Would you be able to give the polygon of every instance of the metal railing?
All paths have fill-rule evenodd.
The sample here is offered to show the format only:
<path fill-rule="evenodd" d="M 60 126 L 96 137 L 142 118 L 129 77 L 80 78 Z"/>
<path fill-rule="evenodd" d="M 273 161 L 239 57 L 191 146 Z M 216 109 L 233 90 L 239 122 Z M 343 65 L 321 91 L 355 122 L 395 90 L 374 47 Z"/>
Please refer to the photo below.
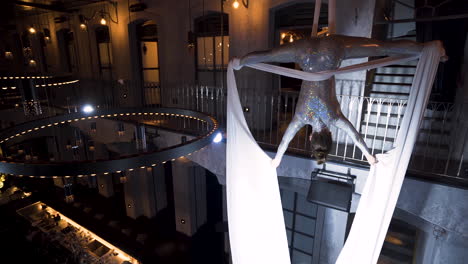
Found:
<path fill-rule="evenodd" d="M 444 176 L 463 177 L 468 166 L 464 149 L 468 137 L 466 128 L 462 128 L 460 120 L 468 120 L 468 116 L 450 103 L 429 102 L 413 153 L 409 169 L 421 173 L 430 173 Z M 405 112 L 407 100 L 365 97 L 354 95 L 338 95 L 337 98 L 341 104 L 341 110 L 360 133 L 373 154 L 383 153 L 393 148 Z M 255 138 L 260 145 L 267 148 L 276 149 L 280 142 L 283 134 L 293 116 L 298 97 L 298 92 L 283 92 L 276 94 L 265 94 L 252 89 L 239 91 L 241 101 L 247 122 Z M 184 108 L 204 112 L 216 117 L 221 126 L 225 126 L 226 118 L 226 90 L 221 88 L 197 85 L 184 85 L 164 92 L 163 97 L 166 106 Z M 332 126 L 333 147 L 330 154 L 334 160 L 339 160 L 364 163 L 365 159 L 362 153 L 344 132 Z M 288 151 L 299 154 L 310 155 L 310 145 L 309 136 L 312 131 L 310 126 L 306 126 L 299 131 L 289 145 Z M 353 83 L 357 81 L 345 81 L 350 85 L 361 85 Z"/>
<path fill-rule="evenodd" d="M 224 88 L 198 85 L 183 85 L 170 89 L 161 89 L 157 83 L 139 83 L 132 81 L 83 81 L 78 85 L 47 91 L 47 104 L 52 107 L 38 118 L 68 111 L 72 112 L 85 103 L 89 103 L 104 108 L 146 106 L 159 106 L 183 108 L 207 113 L 215 117 L 223 128 L 226 124 L 226 108 L 227 94 Z M 437 175 L 468 178 L 467 172 L 468 164 L 467 146 L 468 130 L 468 105 L 457 106 L 449 103 L 430 102 L 427 107 L 410 165 L 410 169 L 419 173 L 429 173 Z M 339 80 L 336 86 L 337 93 L 342 93 L 337 96 L 343 113 L 360 133 L 373 154 L 383 153 L 393 148 L 406 107 L 406 100 L 366 97 L 354 95 L 358 88 L 363 86 L 363 82 L 351 80 Z M 262 147 L 276 150 L 287 127 L 294 114 L 298 98 L 298 92 L 265 93 L 254 89 L 240 89 L 239 93 L 247 122 L 255 138 Z M 331 127 L 333 138 L 333 144 L 330 156 L 336 160 L 365 163 L 364 155 L 341 130 Z M 290 144 L 287 151 L 303 155 L 310 155 L 310 143 L 308 138 L 312 131 L 309 125 L 300 130 Z"/>

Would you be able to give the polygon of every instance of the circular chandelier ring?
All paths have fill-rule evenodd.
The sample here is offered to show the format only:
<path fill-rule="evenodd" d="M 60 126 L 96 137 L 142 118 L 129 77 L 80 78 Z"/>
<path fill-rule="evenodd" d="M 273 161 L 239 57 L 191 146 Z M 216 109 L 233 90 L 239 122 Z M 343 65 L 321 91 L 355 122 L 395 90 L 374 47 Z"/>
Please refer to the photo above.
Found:
<path fill-rule="evenodd" d="M 79 162 L 22 162 L 6 160 L 0 160 L 0 173 L 10 174 L 22 177 L 35 177 L 42 178 L 95 176 L 98 174 L 108 174 L 114 172 L 118 173 L 122 171 L 140 168 L 153 167 L 159 164 L 163 164 L 169 161 L 189 155 L 205 147 L 211 143 L 216 135 L 218 130 L 218 122 L 211 116 L 198 112 L 189 110 L 173 108 L 140 108 L 132 109 L 121 108 L 117 109 L 100 110 L 94 113 L 88 114 L 80 112 L 57 116 L 50 117 L 25 123 L 6 130 L 0 133 L 0 143 L 5 143 L 10 140 L 38 130 L 53 126 L 84 120 L 88 120 L 102 118 L 109 118 L 125 116 L 163 116 L 188 118 L 200 121 L 207 124 L 211 129 L 206 134 L 197 137 L 189 141 L 157 151 L 125 156 L 117 159 L 85 161 Z"/>

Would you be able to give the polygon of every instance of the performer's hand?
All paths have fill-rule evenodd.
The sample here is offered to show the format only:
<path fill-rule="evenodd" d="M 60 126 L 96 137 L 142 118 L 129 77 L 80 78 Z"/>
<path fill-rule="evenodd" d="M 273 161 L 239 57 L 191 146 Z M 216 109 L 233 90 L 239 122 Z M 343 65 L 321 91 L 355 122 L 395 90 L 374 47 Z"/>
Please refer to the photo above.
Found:
<path fill-rule="evenodd" d="M 242 66 L 240 63 L 240 59 L 236 57 L 235 57 L 231 60 L 233 64 L 233 69 L 235 70 L 239 70 L 243 67 Z"/>
<path fill-rule="evenodd" d="M 280 164 L 281 163 L 281 159 L 278 159 L 276 158 L 271 160 L 271 165 L 273 168 L 277 168 Z"/>
<path fill-rule="evenodd" d="M 378 161 L 375 156 L 371 155 L 366 155 L 366 158 L 369 164 L 372 165 L 376 165 L 374 164 L 378 163 Z"/>

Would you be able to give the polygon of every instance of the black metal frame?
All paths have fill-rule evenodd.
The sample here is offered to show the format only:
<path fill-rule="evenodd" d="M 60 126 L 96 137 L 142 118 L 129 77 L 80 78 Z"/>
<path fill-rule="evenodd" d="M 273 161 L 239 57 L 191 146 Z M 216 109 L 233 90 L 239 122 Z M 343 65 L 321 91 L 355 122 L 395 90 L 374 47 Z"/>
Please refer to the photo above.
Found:
<path fill-rule="evenodd" d="M 48 127 L 69 123 L 80 120 L 86 120 L 98 118 L 115 117 L 131 115 L 155 115 L 181 117 L 195 119 L 207 124 L 211 129 L 207 134 L 198 137 L 186 142 L 157 151 L 125 156 L 118 159 L 77 162 L 52 162 L 48 163 L 40 162 L 19 162 L 5 159 L 0 161 L 0 172 L 20 176 L 38 177 L 43 178 L 65 176 L 64 177 L 94 175 L 101 173 L 107 174 L 115 172 L 138 168 L 153 166 L 187 155 L 197 151 L 211 143 L 215 136 L 218 129 L 218 122 L 212 117 L 202 113 L 189 110 L 172 108 L 139 108 L 135 109 L 117 109 L 101 110 L 92 114 L 87 114 L 80 112 L 37 120 L 19 125 L 1 132 L 0 135 L 0 144 L 7 141 L 31 132 Z"/>

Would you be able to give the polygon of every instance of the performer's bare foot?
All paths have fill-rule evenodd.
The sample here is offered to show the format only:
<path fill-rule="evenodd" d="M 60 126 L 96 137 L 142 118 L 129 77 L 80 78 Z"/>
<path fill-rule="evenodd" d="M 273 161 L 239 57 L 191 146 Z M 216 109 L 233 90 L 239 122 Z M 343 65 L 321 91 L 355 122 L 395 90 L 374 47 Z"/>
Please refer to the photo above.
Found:
<path fill-rule="evenodd" d="M 272 159 L 271 164 L 271 165 L 273 168 L 277 168 L 280 164 L 281 163 L 281 159 L 280 159 L 274 158 L 276 159 Z"/>
<path fill-rule="evenodd" d="M 366 158 L 369 164 L 372 165 L 376 165 L 374 164 L 378 163 L 378 161 L 375 156 L 368 154 L 370 155 L 366 155 Z"/>

